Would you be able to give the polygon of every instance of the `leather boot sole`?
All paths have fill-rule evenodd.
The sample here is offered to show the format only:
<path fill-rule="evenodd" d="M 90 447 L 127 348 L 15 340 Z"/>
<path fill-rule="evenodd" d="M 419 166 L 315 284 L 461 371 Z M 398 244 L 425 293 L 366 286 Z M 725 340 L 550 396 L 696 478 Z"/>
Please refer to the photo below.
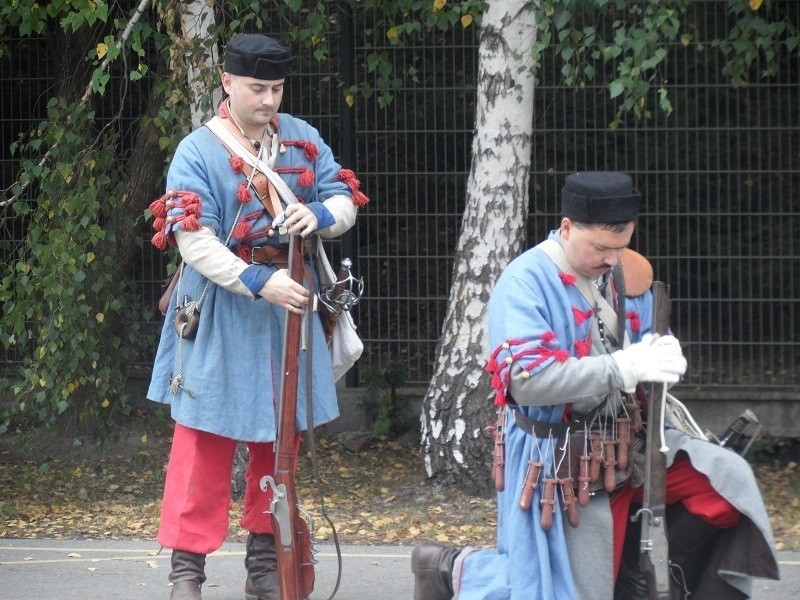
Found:
<path fill-rule="evenodd" d="M 171 591 L 170 600 L 202 600 L 201 593 L 201 588 L 199 584 L 193 581 L 179 581 L 174 583 Z"/>

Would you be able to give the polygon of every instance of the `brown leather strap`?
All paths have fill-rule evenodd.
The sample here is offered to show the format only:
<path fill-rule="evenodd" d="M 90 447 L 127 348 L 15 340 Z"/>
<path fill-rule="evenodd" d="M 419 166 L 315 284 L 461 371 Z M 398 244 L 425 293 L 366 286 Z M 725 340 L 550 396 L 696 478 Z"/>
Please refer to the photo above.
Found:
<path fill-rule="evenodd" d="M 284 248 L 266 245 L 268 246 L 252 247 L 250 254 L 250 264 L 264 264 L 281 268 L 285 268 L 288 264 L 288 250 Z"/>
<path fill-rule="evenodd" d="M 273 219 L 283 212 L 281 206 L 280 200 L 273 185 L 264 173 L 258 172 L 253 175 L 253 167 L 248 164 L 243 158 L 242 160 L 242 171 L 251 183 L 259 199 L 267 212 Z M 226 149 L 231 156 L 239 156 L 220 138 L 215 134 L 218 140 Z"/>
<path fill-rule="evenodd" d="M 279 214 L 283 212 L 280 200 L 276 190 L 272 182 L 263 174 L 258 172 L 258 175 L 263 176 L 266 181 L 270 202 L 272 206 L 272 211 L 268 208 L 265 198 L 261 196 L 261 200 L 267 210 L 267 212 L 275 218 Z"/>

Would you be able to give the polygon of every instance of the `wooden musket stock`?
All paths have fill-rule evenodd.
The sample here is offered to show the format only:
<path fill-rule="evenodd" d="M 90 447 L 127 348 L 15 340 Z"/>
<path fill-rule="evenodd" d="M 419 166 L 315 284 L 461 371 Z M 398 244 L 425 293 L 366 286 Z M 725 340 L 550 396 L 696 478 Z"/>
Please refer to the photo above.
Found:
<path fill-rule="evenodd" d="M 287 311 L 280 404 L 277 437 L 275 444 L 275 478 L 265 477 L 262 481 L 262 489 L 269 485 L 273 492 L 271 515 L 276 542 L 278 570 L 281 600 L 301 600 L 310 596 L 314 586 L 314 571 L 310 533 L 308 526 L 300 514 L 297 505 L 295 478 L 297 462 L 295 449 L 297 432 L 296 421 L 299 358 L 303 315 Z M 288 270 L 292 280 L 302 284 L 304 279 L 303 241 L 300 236 L 292 235 L 290 241 Z"/>

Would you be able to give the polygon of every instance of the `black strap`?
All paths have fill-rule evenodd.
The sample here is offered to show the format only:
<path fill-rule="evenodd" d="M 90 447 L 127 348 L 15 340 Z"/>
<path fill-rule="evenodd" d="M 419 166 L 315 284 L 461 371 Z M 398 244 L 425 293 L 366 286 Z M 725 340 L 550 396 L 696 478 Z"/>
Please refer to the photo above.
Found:
<path fill-rule="evenodd" d="M 551 435 L 555 437 L 559 437 L 565 434 L 569 430 L 578 431 L 592 423 L 597 415 L 607 404 L 607 398 L 602 401 L 589 413 L 581 419 L 572 420 L 567 423 L 560 422 L 552 423 L 533 420 L 525 415 L 517 408 L 512 408 L 514 414 L 515 424 L 528 434 L 541 438 Z M 541 434 L 547 432 L 545 435 Z"/>
<path fill-rule="evenodd" d="M 559 437 L 566 433 L 567 430 L 573 425 L 559 422 L 552 423 L 537 421 L 530 418 L 517 409 L 513 409 L 515 422 L 517 426 L 527 433 L 540 438 L 552 436 Z"/>
<path fill-rule="evenodd" d="M 312 390 L 312 373 L 313 325 L 314 311 L 310 309 L 305 312 L 308 316 L 306 325 L 308 333 L 308 353 L 306 359 L 306 396 L 307 428 L 306 435 L 308 442 L 317 497 L 322 515 L 331 528 L 338 563 L 337 578 L 334 590 L 327 600 L 332 600 L 338 591 L 341 581 L 343 566 L 341 549 L 336 528 L 334 524 L 327 513 L 321 488 L 321 479 L 319 473 L 319 467 L 314 434 Z"/>
<path fill-rule="evenodd" d="M 616 310 L 618 317 L 618 323 L 617 340 L 625 340 L 626 313 L 625 300 L 626 302 L 625 291 L 624 273 L 620 262 L 611 269 L 611 274 L 613 281 L 616 294 Z"/>

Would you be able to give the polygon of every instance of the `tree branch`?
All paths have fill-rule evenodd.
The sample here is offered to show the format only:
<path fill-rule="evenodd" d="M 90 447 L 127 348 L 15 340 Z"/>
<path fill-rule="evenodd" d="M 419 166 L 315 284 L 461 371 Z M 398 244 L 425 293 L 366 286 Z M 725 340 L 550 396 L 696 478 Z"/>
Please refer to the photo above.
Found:
<path fill-rule="evenodd" d="M 144 12 L 150 4 L 150 0 L 141 0 L 133 16 L 122 33 L 119 39 L 119 45 L 122 47 L 130 36 L 134 26 L 138 23 Z M 12 196 L 6 200 L 0 201 L 0 208 L 5 208 L 16 202 L 32 181 L 28 180 L 22 186 L 20 192 L 16 195 Z M 87 86 L 85 93 L 81 99 L 81 103 L 87 105 L 93 93 L 91 81 Z M 39 163 L 40 167 L 44 166 L 47 162 L 55 145 L 50 147 L 41 159 Z M 111 59 L 107 56 L 98 68 L 104 72 L 107 71 Z"/>

